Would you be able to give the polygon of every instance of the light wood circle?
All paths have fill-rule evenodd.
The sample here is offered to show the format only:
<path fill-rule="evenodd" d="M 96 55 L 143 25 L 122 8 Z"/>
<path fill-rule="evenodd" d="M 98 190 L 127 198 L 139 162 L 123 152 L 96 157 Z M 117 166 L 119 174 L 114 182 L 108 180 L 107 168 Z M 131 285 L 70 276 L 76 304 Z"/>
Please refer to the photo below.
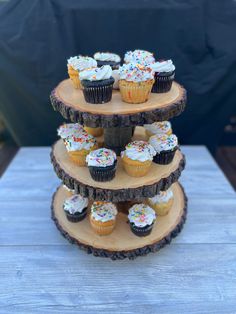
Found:
<path fill-rule="evenodd" d="M 127 215 L 123 212 L 118 212 L 115 230 L 110 235 L 102 236 L 95 234 L 89 222 L 88 215 L 86 217 L 83 221 L 76 223 L 69 222 L 67 219 L 63 209 L 63 204 L 66 198 L 69 197 L 69 193 L 62 185 L 57 191 L 54 196 L 54 199 L 52 204 L 53 216 L 57 226 L 63 234 L 77 244 L 100 250 L 104 250 L 110 252 L 126 252 L 135 251 L 138 255 L 138 249 L 154 245 L 172 234 L 176 227 L 181 224 L 181 221 L 186 213 L 186 201 L 183 190 L 179 184 L 175 182 L 172 186 L 174 197 L 173 205 L 170 211 L 166 216 L 158 217 L 150 235 L 145 237 L 136 237 L 131 231 L 128 223 L 127 222 Z"/>

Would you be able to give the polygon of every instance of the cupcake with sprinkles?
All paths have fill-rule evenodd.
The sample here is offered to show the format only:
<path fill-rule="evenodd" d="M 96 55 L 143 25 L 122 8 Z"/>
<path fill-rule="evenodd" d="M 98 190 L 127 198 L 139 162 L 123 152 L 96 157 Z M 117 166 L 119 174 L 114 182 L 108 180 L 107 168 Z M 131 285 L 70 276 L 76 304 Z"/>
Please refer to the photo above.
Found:
<path fill-rule="evenodd" d="M 154 72 L 149 68 L 139 64 L 129 63 L 130 64 L 125 64 L 121 67 L 119 69 L 120 80 L 119 81 L 119 87 L 122 99 L 124 102 L 136 104 L 139 103 L 143 103 L 147 101 L 149 97 L 154 81 Z"/>
<path fill-rule="evenodd" d="M 84 132 L 83 126 L 77 123 L 67 123 L 69 124 L 63 123 L 57 130 L 58 136 L 60 136 L 64 141 L 67 138 L 71 137 L 73 135 L 77 135 L 77 136 Z"/>
<path fill-rule="evenodd" d="M 95 232 L 96 233 L 101 236 L 104 235 L 109 235 L 114 230 L 116 221 L 117 211 L 116 207 L 113 203 L 109 202 L 96 201 L 92 204 L 91 208 L 90 219 L 90 223 L 92 227 Z"/>
<path fill-rule="evenodd" d="M 117 158 L 115 152 L 109 149 L 105 148 L 101 148 L 91 152 L 87 155 L 86 160 L 91 176 L 95 181 L 103 182 L 107 181 L 111 181 L 115 176 L 116 169 L 117 165 Z"/>
<path fill-rule="evenodd" d="M 152 93 L 164 93 L 170 91 L 175 74 L 175 67 L 172 61 L 173 60 L 167 60 L 165 61 L 158 62 L 149 65 L 155 73 L 155 81 L 152 88 Z"/>
<path fill-rule="evenodd" d="M 151 52 L 144 50 L 137 49 L 133 51 L 128 51 L 126 52 L 124 57 L 124 61 L 127 65 L 128 63 L 132 63 L 136 64 L 137 63 L 146 66 L 150 64 L 155 63 L 155 59 L 152 52 L 151 54 Z"/>
<path fill-rule="evenodd" d="M 75 89 L 81 88 L 81 83 L 79 77 L 79 72 L 84 70 L 88 68 L 96 67 L 97 66 L 97 62 L 92 58 L 91 57 L 83 56 L 79 55 L 79 56 L 72 57 L 67 60 L 67 62 L 68 74 Z"/>
<path fill-rule="evenodd" d="M 169 188 L 169 189 L 165 191 L 161 191 L 153 197 L 152 198 L 148 198 L 147 201 L 148 205 L 152 207 L 155 211 L 157 215 L 163 216 L 168 214 L 173 204 L 174 199 L 173 192 L 171 188 Z"/>
<path fill-rule="evenodd" d="M 121 151 L 121 155 L 123 166 L 128 175 L 132 176 L 133 177 L 140 177 L 145 176 L 148 172 L 150 168 L 153 158 L 156 154 L 155 150 L 148 142 L 142 141 L 133 141 L 125 146 L 125 151 Z"/>
<path fill-rule="evenodd" d="M 154 224 L 156 219 L 156 214 L 154 210 L 150 207 L 148 205 L 141 203 L 143 204 L 136 204 L 132 206 L 129 210 L 129 213 L 128 218 L 131 230 L 135 235 L 140 237 L 147 236 L 151 233 Z"/>
<path fill-rule="evenodd" d="M 162 134 L 164 135 L 155 135 L 150 137 L 148 142 L 152 145 L 156 152 L 156 154 L 153 161 L 158 164 L 166 165 L 167 164 L 171 163 L 174 157 L 175 153 L 178 148 L 178 140 L 176 135 L 174 134 L 168 135 Z"/>
<path fill-rule="evenodd" d="M 79 166 L 86 166 L 86 157 L 92 150 L 96 150 L 98 148 L 97 143 L 95 138 L 84 131 L 83 133 L 73 135 L 65 139 L 64 142 L 69 156 L 71 160 L 77 164 Z"/>
<path fill-rule="evenodd" d="M 106 103 L 110 101 L 112 97 L 112 91 L 114 82 L 114 78 L 112 76 L 112 68 L 108 65 L 103 65 L 105 66 L 85 70 L 79 73 L 79 77 L 81 81 L 81 83 L 83 87 L 83 91 L 84 97 L 86 102 L 94 104 L 101 104 Z"/>
<path fill-rule="evenodd" d="M 144 124 L 145 131 L 147 136 L 149 137 L 157 134 L 160 135 L 171 135 L 172 133 L 172 127 L 170 122 L 168 121 L 163 121 L 159 122 L 155 122 L 151 124 Z"/>
<path fill-rule="evenodd" d="M 82 220 L 86 217 L 88 204 L 88 199 L 81 196 L 82 195 L 76 194 L 75 194 L 65 200 L 63 207 L 65 213 L 68 220 L 72 222 L 78 222 Z"/>
<path fill-rule="evenodd" d="M 108 52 L 97 52 L 94 54 L 94 58 L 97 62 L 98 67 L 100 67 L 106 65 L 110 65 L 112 69 L 113 70 L 118 69 L 120 64 L 121 59 L 119 55 L 114 53 Z"/>

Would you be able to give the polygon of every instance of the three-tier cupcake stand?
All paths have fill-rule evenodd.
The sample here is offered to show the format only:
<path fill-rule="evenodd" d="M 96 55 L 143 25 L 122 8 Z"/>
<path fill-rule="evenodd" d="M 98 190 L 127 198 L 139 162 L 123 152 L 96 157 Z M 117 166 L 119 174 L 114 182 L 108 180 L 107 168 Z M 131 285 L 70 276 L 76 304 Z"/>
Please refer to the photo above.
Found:
<path fill-rule="evenodd" d="M 186 219 L 187 205 L 187 199 L 182 186 L 177 182 L 185 165 L 185 157 L 179 148 L 175 154 L 174 160 L 169 165 L 160 165 L 153 163 L 150 170 L 146 176 L 138 178 L 130 177 L 123 169 L 120 158 L 118 156 L 118 165 L 115 178 L 109 182 L 97 182 L 92 179 L 87 167 L 79 167 L 70 160 L 62 140 L 58 140 L 53 146 L 51 154 L 51 160 L 57 175 L 62 181 L 64 185 L 59 186 L 52 199 L 52 217 L 59 231 L 72 243 L 76 244 L 81 248 L 97 256 L 108 257 L 115 259 L 133 258 L 157 251 L 172 240 L 181 230 Z M 159 94 L 151 93 L 149 100 L 145 103 L 139 104 L 129 104 L 122 101 L 119 91 L 114 90 L 111 102 L 103 104 L 89 104 L 85 102 L 82 91 L 74 89 L 69 79 L 61 82 L 52 92 L 50 97 L 54 109 L 60 112 L 64 118 L 91 127 L 104 127 L 104 138 L 99 138 L 98 141 L 105 141 L 104 145 L 114 149 L 118 154 L 122 147 L 117 147 L 117 138 L 121 138 L 121 142 L 124 143 L 124 136 L 127 136 L 126 142 L 133 140 L 147 140 L 144 129 L 142 125 L 159 121 L 168 120 L 178 115 L 184 110 L 186 102 L 186 90 L 174 81 L 170 92 Z M 86 197 L 91 201 L 96 200 L 115 202 L 119 211 L 115 229 L 110 235 L 100 236 L 94 233 L 87 217 L 82 221 L 77 223 L 68 221 L 63 209 L 63 203 L 70 193 L 65 186 Z M 137 237 L 131 232 L 127 219 L 128 208 L 136 202 L 143 201 L 147 198 L 156 195 L 158 191 L 165 190 L 172 186 L 174 197 L 174 202 L 170 211 L 166 216 L 158 217 L 150 235 L 145 237 Z"/>

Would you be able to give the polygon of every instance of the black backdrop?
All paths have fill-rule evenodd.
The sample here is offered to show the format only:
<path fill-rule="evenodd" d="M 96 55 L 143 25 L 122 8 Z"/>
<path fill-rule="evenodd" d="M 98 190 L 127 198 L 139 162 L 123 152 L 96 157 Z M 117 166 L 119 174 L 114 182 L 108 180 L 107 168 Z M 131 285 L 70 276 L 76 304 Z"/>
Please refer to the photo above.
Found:
<path fill-rule="evenodd" d="M 92 55 L 96 51 L 113 51 L 123 55 L 126 50 L 138 48 L 153 51 L 158 58 L 172 58 L 176 66 L 176 79 L 188 89 L 188 105 L 186 111 L 179 117 L 172 120 L 176 132 L 182 144 L 205 144 L 213 151 L 221 138 L 224 126 L 230 115 L 236 113 L 236 82 L 235 78 L 236 66 L 236 1 L 226 0 L 129 0 L 12 0 L 0 6 L 0 109 L 6 124 L 18 145 L 49 145 L 56 139 L 56 127 L 62 120 L 59 114 L 54 112 L 49 103 L 49 93 L 58 82 L 66 77 L 66 58 L 78 54 Z"/>

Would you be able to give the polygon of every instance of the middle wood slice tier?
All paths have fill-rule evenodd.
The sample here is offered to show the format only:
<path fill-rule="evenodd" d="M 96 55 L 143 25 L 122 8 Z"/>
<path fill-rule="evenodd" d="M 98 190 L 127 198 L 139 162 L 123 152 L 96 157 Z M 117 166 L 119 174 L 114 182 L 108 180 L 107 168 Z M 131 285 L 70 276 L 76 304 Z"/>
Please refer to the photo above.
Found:
<path fill-rule="evenodd" d="M 51 154 L 51 160 L 57 175 L 69 189 L 75 189 L 75 192 L 80 194 L 85 197 L 88 197 L 94 200 L 99 200 L 116 202 L 134 200 L 141 200 L 146 198 L 155 196 L 160 190 L 165 190 L 178 180 L 185 165 L 185 158 L 179 149 L 176 152 L 173 161 L 167 165 L 159 165 L 153 162 L 147 175 L 139 178 L 129 176 L 122 167 L 122 161 L 120 157 L 118 157 L 118 164 L 115 177 L 112 181 L 106 182 L 96 182 L 91 178 L 88 167 L 79 167 L 72 161 L 70 159 L 62 140 L 58 140 L 53 146 Z"/>

